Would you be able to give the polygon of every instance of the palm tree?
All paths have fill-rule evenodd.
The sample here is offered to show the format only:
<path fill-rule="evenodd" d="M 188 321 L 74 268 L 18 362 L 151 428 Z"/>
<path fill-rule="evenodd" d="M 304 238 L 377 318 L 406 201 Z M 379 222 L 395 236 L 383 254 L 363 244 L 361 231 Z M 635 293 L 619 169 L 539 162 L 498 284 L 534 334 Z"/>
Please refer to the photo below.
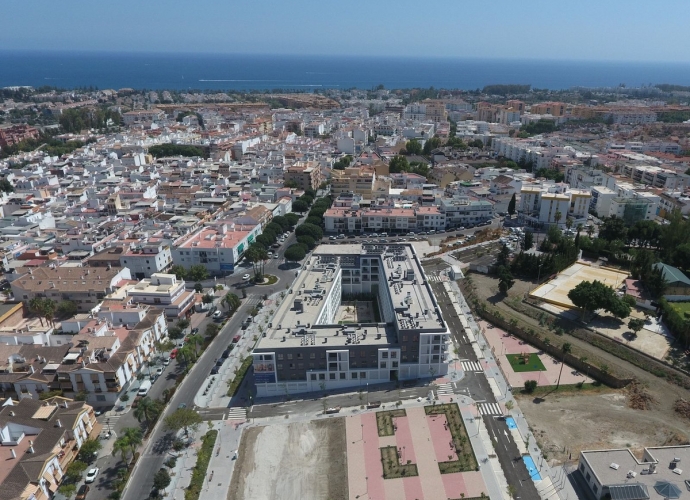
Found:
<path fill-rule="evenodd" d="M 148 422 L 156 418 L 160 410 L 160 404 L 158 401 L 154 400 L 149 397 L 143 397 L 139 402 L 137 406 L 134 411 L 134 415 L 140 423 L 143 419 Z"/>
<path fill-rule="evenodd" d="M 233 311 L 240 307 L 241 303 L 240 298 L 236 294 L 232 293 L 227 293 L 220 302 L 224 305 L 229 309 Z"/>
<path fill-rule="evenodd" d="M 29 309 L 32 313 L 36 314 L 39 318 L 42 326 L 43 326 L 43 308 L 44 302 L 43 298 L 37 296 L 32 298 L 29 302 Z"/>
<path fill-rule="evenodd" d="M 567 229 L 570 230 L 573 224 L 573 220 L 571 217 L 567 217 L 566 220 L 565 224 Z"/>
<path fill-rule="evenodd" d="M 137 428 L 124 428 L 122 432 L 122 436 L 126 441 L 133 456 L 137 447 L 143 442 L 143 438 L 141 430 Z"/>
<path fill-rule="evenodd" d="M 581 223 L 578 223 L 576 227 L 577 234 L 580 234 L 584 227 L 585 226 Z"/>
<path fill-rule="evenodd" d="M 554 219 L 556 223 L 557 227 L 559 223 L 559 222 L 562 217 L 562 213 L 558 210 L 557 210 L 554 215 Z"/>
<path fill-rule="evenodd" d="M 571 352 L 572 350 L 572 346 L 571 344 L 566 342 L 561 346 L 562 358 L 562 363 L 558 378 L 556 390 L 559 388 L 563 367 L 565 364 L 565 356 Z"/>
<path fill-rule="evenodd" d="M 54 325 L 54 322 L 53 322 L 57 308 L 56 304 L 53 300 L 49 299 L 43 299 L 43 314 L 47 322 Z"/>
<path fill-rule="evenodd" d="M 195 352 L 189 344 L 185 344 L 182 348 L 178 349 L 177 356 L 183 358 L 185 362 L 185 365 L 188 365 L 190 361 L 195 361 Z"/>
<path fill-rule="evenodd" d="M 204 340 L 201 335 L 197 334 L 195 334 L 187 337 L 188 346 L 189 345 L 194 347 L 194 349 L 195 359 L 198 355 L 198 347 L 203 344 Z"/>
<path fill-rule="evenodd" d="M 591 224 L 590 224 L 586 226 L 586 231 L 589 237 L 591 238 L 594 232 L 594 226 Z"/>

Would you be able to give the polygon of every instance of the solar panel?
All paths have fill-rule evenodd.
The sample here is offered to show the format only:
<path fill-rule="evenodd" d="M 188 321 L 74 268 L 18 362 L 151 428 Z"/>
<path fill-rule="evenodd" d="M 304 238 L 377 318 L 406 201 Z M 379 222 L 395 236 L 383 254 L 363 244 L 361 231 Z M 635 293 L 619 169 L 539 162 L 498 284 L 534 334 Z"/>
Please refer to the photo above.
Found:
<path fill-rule="evenodd" d="M 613 485 L 608 487 L 612 500 L 646 500 L 650 498 L 645 484 L 636 483 L 636 484 Z"/>

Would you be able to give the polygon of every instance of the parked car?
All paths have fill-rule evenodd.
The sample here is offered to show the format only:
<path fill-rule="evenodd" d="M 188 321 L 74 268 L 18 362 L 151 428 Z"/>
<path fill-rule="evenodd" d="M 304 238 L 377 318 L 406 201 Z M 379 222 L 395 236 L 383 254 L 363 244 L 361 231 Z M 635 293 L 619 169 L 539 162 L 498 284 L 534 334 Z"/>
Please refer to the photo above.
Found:
<path fill-rule="evenodd" d="M 169 356 L 163 359 L 163 364 L 164 366 L 168 366 L 170 363 L 171 358 Z"/>
<path fill-rule="evenodd" d="M 76 500 L 85 500 L 89 491 L 90 491 L 90 487 L 88 485 L 84 484 L 79 489 L 76 496 Z"/>
<path fill-rule="evenodd" d="M 233 337 L 232 342 L 233 343 L 235 344 L 238 343 L 241 337 L 240 335 L 237 335 Z"/>
<path fill-rule="evenodd" d="M 163 373 L 163 369 L 162 367 L 158 367 L 155 372 L 157 376 L 159 376 Z"/>
<path fill-rule="evenodd" d="M 211 375 L 215 375 L 219 373 L 219 368 L 218 366 L 214 366 L 211 370 L 210 373 Z"/>
<path fill-rule="evenodd" d="M 171 358 L 169 359 L 175 359 L 177 355 L 178 349 L 176 348 L 172 350 L 169 357 Z"/>
<path fill-rule="evenodd" d="M 222 311 L 217 311 L 213 314 L 213 318 L 215 319 L 219 319 L 222 315 Z"/>
<path fill-rule="evenodd" d="M 85 479 L 85 483 L 93 483 L 95 480 L 100 470 L 98 467 L 94 467 L 88 471 Z"/>
<path fill-rule="evenodd" d="M 251 278 L 250 274 L 246 274 L 242 276 L 242 280 L 245 281 L 249 281 Z"/>
<path fill-rule="evenodd" d="M 227 349 L 222 353 L 221 357 L 224 358 L 228 358 L 231 352 L 231 349 Z"/>

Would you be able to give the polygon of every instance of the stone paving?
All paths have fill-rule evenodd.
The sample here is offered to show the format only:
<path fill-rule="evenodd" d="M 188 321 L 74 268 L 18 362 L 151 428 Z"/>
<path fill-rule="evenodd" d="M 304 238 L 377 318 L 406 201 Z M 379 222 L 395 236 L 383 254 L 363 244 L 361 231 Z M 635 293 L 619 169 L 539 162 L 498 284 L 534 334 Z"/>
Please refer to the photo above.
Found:
<path fill-rule="evenodd" d="M 450 432 L 447 428 L 445 416 L 427 416 L 422 405 L 406 407 L 407 416 L 394 418 L 396 429 L 394 436 L 378 437 L 375 413 L 366 413 L 346 417 L 349 492 L 351 499 L 366 498 L 374 500 L 455 498 L 476 496 L 489 492 L 481 472 L 474 471 L 441 475 L 437 462 L 448 461 L 449 454 L 453 460 L 457 458 L 451 447 L 452 442 Z M 417 465 L 419 476 L 394 479 L 383 479 L 380 448 L 389 445 L 397 446 L 402 463 L 410 462 Z M 468 404 L 466 410 L 471 409 Z"/>
<path fill-rule="evenodd" d="M 561 367 L 561 361 L 554 358 L 497 327 L 491 325 L 479 319 L 478 324 L 490 345 L 498 364 L 502 369 L 510 385 L 515 388 L 522 388 L 527 380 L 536 380 L 539 386 L 556 385 Z M 540 359 L 547 371 L 514 372 L 506 356 L 510 354 L 520 354 L 523 353 L 538 353 Z M 591 383 L 593 379 L 566 365 L 563 369 L 561 380 L 561 385 L 571 385 L 584 381 Z"/>

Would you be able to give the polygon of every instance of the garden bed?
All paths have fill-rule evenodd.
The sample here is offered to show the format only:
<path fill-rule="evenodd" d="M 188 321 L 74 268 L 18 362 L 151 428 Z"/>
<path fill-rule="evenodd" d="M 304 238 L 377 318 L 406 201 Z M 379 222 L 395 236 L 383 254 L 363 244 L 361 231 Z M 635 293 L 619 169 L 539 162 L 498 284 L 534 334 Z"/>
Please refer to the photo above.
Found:
<path fill-rule="evenodd" d="M 205 478 L 207 470 L 218 434 L 218 430 L 209 430 L 202 439 L 202 444 L 197 454 L 197 461 L 192 473 L 192 477 L 189 486 L 185 492 L 185 500 L 195 500 L 199 499 Z"/>
<path fill-rule="evenodd" d="M 384 479 L 393 479 L 407 477 L 418 476 L 418 472 L 417 465 L 409 463 L 410 461 L 406 464 L 400 464 L 397 448 L 394 445 L 380 448 Z"/>
<path fill-rule="evenodd" d="M 265 274 L 263 277 L 264 277 L 264 281 L 260 283 L 256 282 L 253 284 L 257 285 L 262 286 L 272 285 L 276 284 L 279 280 L 278 276 Z"/>
<path fill-rule="evenodd" d="M 395 426 L 393 422 L 393 417 L 402 417 L 406 416 L 406 411 L 403 409 L 398 409 L 394 410 L 378 412 L 376 414 L 377 429 L 379 437 L 392 436 L 395 434 Z"/>
<path fill-rule="evenodd" d="M 472 447 L 457 404 L 444 404 L 440 405 L 425 406 L 425 411 L 426 415 L 445 415 L 457 455 L 457 460 L 438 463 L 441 474 L 471 471 L 478 470 L 478 465 Z"/>
<path fill-rule="evenodd" d="M 233 379 L 229 384 L 227 395 L 230 397 L 234 396 L 239 388 L 247 372 L 252 364 L 253 360 L 253 356 L 248 356 L 243 362 L 238 371 L 236 375 Z"/>
<path fill-rule="evenodd" d="M 506 357 L 510 364 L 514 372 L 522 372 L 545 371 L 546 369 L 539 357 L 536 353 L 530 353 L 526 356 L 527 360 L 525 363 L 525 356 L 518 354 L 507 354 Z"/>

